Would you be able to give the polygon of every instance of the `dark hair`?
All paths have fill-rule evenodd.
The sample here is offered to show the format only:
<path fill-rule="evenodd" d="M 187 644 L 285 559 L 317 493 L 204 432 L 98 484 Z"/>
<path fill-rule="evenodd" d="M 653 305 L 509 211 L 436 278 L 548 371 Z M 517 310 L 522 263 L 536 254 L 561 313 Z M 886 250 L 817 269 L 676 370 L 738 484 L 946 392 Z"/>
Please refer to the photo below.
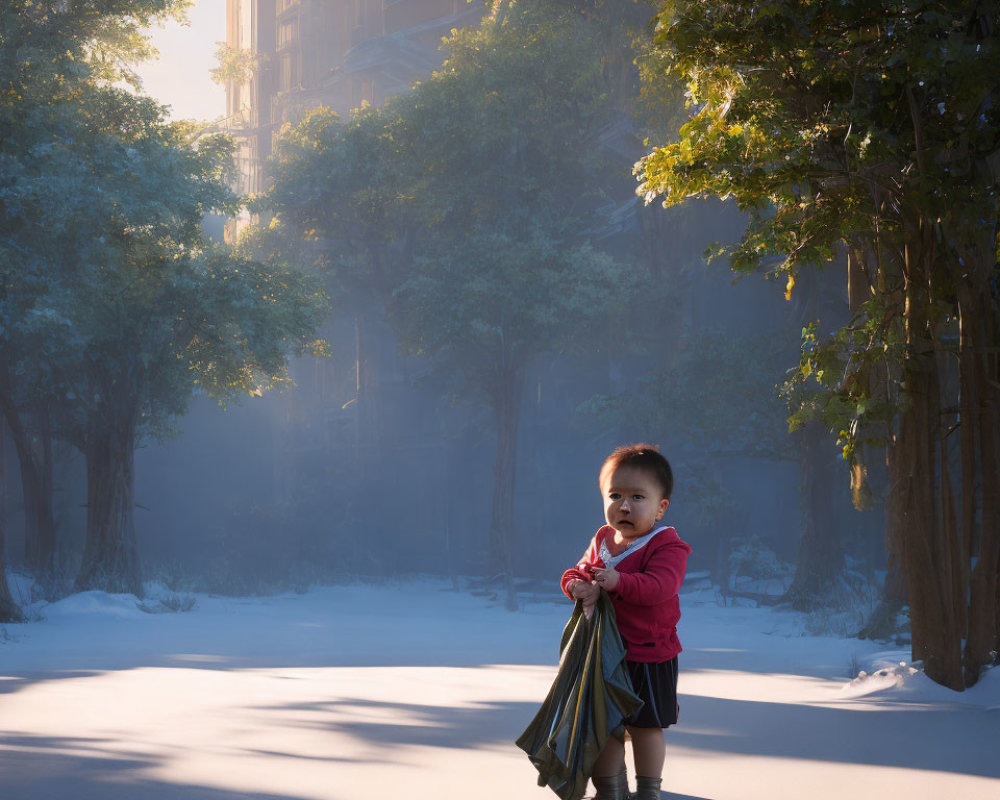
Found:
<path fill-rule="evenodd" d="M 618 447 L 606 458 L 599 473 L 599 482 L 603 481 L 606 475 L 622 467 L 630 467 L 643 471 L 656 479 L 663 489 L 663 497 L 669 501 L 673 487 L 673 479 L 672 470 L 668 461 L 659 451 L 658 446 L 645 443 L 637 443 Z"/>

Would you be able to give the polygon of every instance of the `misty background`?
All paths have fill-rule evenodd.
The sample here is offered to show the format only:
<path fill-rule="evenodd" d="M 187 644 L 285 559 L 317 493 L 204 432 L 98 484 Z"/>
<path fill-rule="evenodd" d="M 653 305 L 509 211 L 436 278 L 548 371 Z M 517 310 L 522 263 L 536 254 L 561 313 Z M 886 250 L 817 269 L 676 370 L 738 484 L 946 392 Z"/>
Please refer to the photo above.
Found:
<path fill-rule="evenodd" d="M 332 356 L 297 358 L 290 370 L 296 386 L 223 407 L 197 394 L 172 438 L 144 443 L 136 453 L 135 524 L 146 576 L 177 588 L 243 593 L 267 592 L 359 575 L 404 576 L 419 573 L 490 576 L 487 543 L 496 441 L 488 410 L 474 397 L 462 397 L 453 376 L 437 371 L 422 359 L 401 354 L 386 324 L 378 343 L 379 440 L 360 444 L 353 404 L 357 367 L 353 308 L 334 313 L 320 333 L 332 344 Z M 650 426 L 626 417 L 608 421 L 587 408 L 593 397 L 628 392 L 647 364 L 642 355 L 622 364 L 609 357 L 550 356 L 531 366 L 522 402 L 524 415 L 518 435 L 515 548 L 517 577 L 552 583 L 581 554 L 591 534 L 604 522 L 596 474 L 606 454 L 618 444 L 634 441 L 658 443 L 675 471 L 675 489 L 667 519 L 694 548 L 689 570 L 719 572 L 733 548 L 754 538 L 788 564 L 795 563 L 802 530 L 798 461 L 714 452 L 727 431 L 709 429 L 703 442 L 691 442 L 671 424 Z M 683 292 L 637 313 L 696 335 L 705 330 L 752 343 L 764 337 L 779 343 L 790 364 L 797 357 L 799 312 L 774 283 L 752 275 L 734 283 L 726 264 L 703 265 L 700 254 L 711 242 L 737 238 L 745 224 L 738 211 L 717 202 L 703 202 L 675 223 L 684 248 L 669 252 L 671 263 L 687 260 Z M 69 578 L 83 546 L 86 498 L 82 457 L 65 448 L 57 462 L 55 500 L 59 540 L 59 561 Z M 859 568 L 874 573 L 882 568 L 881 513 L 853 510 L 846 471 L 829 486 L 838 513 L 835 522 Z M 13 565 L 23 562 L 23 507 L 8 507 L 8 557 Z M 708 387 L 697 376 L 682 376 L 695 406 Z M 775 396 L 784 371 L 751 376 Z M 727 390 L 733 404 L 742 403 L 752 388 L 735 380 Z M 18 471 L 8 469 L 6 497 L 17 497 Z M 769 413 L 783 421 L 784 405 L 776 396 Z M 670 360 L 670 342 L 652 357 Z M 354 470 L 364 464 L 363 480 Z"/>
<path fill-rule="evenodd" d="M 175 589 L 257 594 L 353 576 L 468 575 L 490 581 L 504 572 L 490 556 L 489 532 L 497 431 L 489 406 L 463 382 L 462 371 L 430 357 L 407 354 L 384 307 L 342 294 L 335 277 L 326 279 L 334 307 L 318 333 L 331 345 L 329 356 L 296 358 L 289 367 L 294 386 L 229 404 L 225 409 L 197 390 L 187 413 L 173 422 L 173 436 L 143 442 L 135 454 L 135 529 L 145 577 Z M 642 440 L 658 444 L 674 467 L 676 487 L 667 519 L 694 548 L 689 568 L 728 586 L 734 570 L 787 587 L 810 514 L 802 500 L 803 453 L 787 433 L 785 401 L 777 396 L 788 370 L 797 364 L 802 327 L 818 315 L 799 295 L 786 300 L 779 285 L 752 274 L 735 282 L 725 258 L 706 264 L 706 247 L 739 240 L 747 221 L 730 202 L 695 201 L 680 209 L 643 208 L 630 167 L 644 151 L 639 130 L 628 129 L 618 148 L 613 227 L 602 246 L 626 260 L 638 258 L 631 242 L 641 240 L 647 249 L 643 284 L 601 342 L 578 353 L 557 347 L 526 362 L 517 436 L 513 544 L 515 578 L 521 587 L 553 585 L 603 522 L 596 475 L 603 458 L 618 444 Z M 280 45 L 259 73 L 210 83 L 205 75 L 208 42 L 239 45 L 245 35 L 233 27 L 245 4 L 202 1 L 190 11 L 190 25 L 150 29 L 162 58 L 145 66 L 146 89 L 173 107 L 173 117 L 207 116 L 194 98 L 220 100 L 220 84 L 226 88 L 227 107 L 214 124 L 223 129 L 269 91 L 280 109 L 267 132 L 300 120 L 309 99 L 281 108 L 283 72 Z M 876 585 L 884 568 L 881 509 L 858 512 L 852 507 L 847 472 L 836 465 L 835 435 L 825 433 L 825 447 L 808 457 L 824 461 L 830 525 L 854 572 Z M 67 445 L 57 445 L 55 454 L 56 584 L 71 584 L 83 551 L 87 505 L 84 459 Z M 15 450 L 7 442 L 7 560 L 14 567 L 25 562 L 25 524 Z M 848 312 L 840 273 L 816 279 L 831 329 Z M 337 83 L 330 96 L 345 121 L 361 89 L 378 105 L 378 82 Z M 261 181 L 273 153 L 258 153 L 240 189 Z M 202 227 L 221 241 L 223 220 L 209 217 Z M 253 137 L 232 128 L 240 149 Z M 227 227 L 225 236 L 235 239 L 247 231 Z"/>

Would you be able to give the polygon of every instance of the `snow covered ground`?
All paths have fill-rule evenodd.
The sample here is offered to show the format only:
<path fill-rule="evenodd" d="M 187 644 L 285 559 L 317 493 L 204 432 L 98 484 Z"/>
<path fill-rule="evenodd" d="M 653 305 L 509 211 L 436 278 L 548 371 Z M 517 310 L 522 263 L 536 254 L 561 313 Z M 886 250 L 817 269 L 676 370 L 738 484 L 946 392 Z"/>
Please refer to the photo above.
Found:
<path fill-rule="evenodd" d="M 554 677 L 559 635 L 570 610 L 569 602 L 526 601 L 512 614 L 491 598 L 455 590 L 442 580 L 316 588 L 305 594 L 249 599 L 197 596 L 194 608 L 186 613 L 147 613 L 130 597 L 89 592 L 31 609 L 38 620 L 0 628 L 0 796 L 6 800 L 379 800 L 391 798 L 414 800 L 548 800 L 556 795 L 535 785 L 535 770 L 512 742 L 531 719 Z M 681 724 L 669 731 L 663 800 L 893 800 L 984 800 L 1000 798 L 1000 669 L 994 669 L 972 690 L 959 694 L 937 687 L 906 662 L 906 650 L 883 652 L 872 642 L 805 635 L 805 618 L 789 611 L 720 606 L 712 590 L 682 596 Z"/>

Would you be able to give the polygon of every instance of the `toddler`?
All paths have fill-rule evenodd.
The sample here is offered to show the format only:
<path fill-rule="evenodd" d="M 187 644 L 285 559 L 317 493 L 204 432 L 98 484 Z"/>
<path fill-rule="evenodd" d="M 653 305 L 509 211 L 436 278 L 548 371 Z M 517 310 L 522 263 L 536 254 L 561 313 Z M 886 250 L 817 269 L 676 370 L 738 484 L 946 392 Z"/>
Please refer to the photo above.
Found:
<path fill-rule="evenodd" d="M 631 796 L 636 800 L 659 800 L 665 749 L 663 729 L 677 722 L 677 657 L 681 650 L 675 627 L 680 617 L 678 593 L 684 578 L 691 547 L 679 538 L 674 528 L 658 525 L 668 508 L 673 486 L 672 472 L 668 462 L 653 445 L 639 444 L 618 447 L 605 461 L 598 476 L 607 524 L 598 530 L 579 564 L 564 573 L 561 586 L 569 598 L 582 601 L 586 610 L 595 603 L 601 591 L 607 592 L 615 608 L 617 623 L 626 651 L 626 664 L 636 694 L 643 700 L 643 706 L 624 722 L 632 743 L 638 793 Z M 611 735 L 597 759 L 592 774 L 597 800 L 625 800 L 629 797 L 623 741 Z"/>

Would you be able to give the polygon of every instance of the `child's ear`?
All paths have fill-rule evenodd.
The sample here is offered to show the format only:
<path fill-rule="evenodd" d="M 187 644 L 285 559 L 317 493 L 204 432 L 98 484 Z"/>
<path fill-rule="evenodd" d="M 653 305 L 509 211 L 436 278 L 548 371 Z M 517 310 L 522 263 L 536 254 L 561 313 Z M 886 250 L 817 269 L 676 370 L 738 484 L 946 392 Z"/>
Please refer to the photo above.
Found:
<path fill-rule="evenodd" d="M 669 506 L 670 499 L 662 498 L 659 504 L 658 513 L 655 520 L 659 521 L 662 518 Z"/>

